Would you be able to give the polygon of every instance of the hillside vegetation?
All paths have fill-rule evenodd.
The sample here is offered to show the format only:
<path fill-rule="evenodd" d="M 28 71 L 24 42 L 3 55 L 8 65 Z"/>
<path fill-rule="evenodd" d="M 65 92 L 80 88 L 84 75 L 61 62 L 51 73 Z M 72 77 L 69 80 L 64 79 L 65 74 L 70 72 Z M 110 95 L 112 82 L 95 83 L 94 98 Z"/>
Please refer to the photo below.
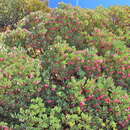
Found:
<path fill-rule="evenodd" d="M 9 9 L 5 2 L 9 0 L 0 1 L 0 5 L 5 4 L 7 8 L 7 11 L 0 10 L 0 24 L 1 28 L 0 39 L 0 129 L 13 130 L 78 130 L 128 130 L 130 127 L 130 20 L 129 16 L 130 6 L 113 6 L 108 8 L 98 7 L 95 9 L 85 9 L 61 3 L 58 8 L 51 9 L 43 2 L 44 5 L 39 4 L 39 0 L 32 0 L 30 4 L 26 4 L 26 7 L 20 10 L 16 12 L 18 8 L 11 5 L 15 4 L 19 5 L 20 0 L 12 0 Z M 39 6 L 34 6 L 36 1 Z"/>

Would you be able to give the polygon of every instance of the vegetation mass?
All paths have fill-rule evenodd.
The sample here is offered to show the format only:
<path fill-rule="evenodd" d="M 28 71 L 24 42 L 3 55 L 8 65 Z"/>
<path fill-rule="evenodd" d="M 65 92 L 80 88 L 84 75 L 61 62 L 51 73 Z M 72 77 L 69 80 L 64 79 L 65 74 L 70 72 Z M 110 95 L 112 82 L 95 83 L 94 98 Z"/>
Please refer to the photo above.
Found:
<path fill-rule="evenodd" d="M 61 3 L 58 8 L 50 9 L 47 5 L 47 1 L 33 0 L 0 0 L 0 84 L 0 129 L 9 130 L 62 130 L 128 130 L 130 127 L 130 20 L 129 16 L 130 6 L 113 6 L 108 8 L 98 7 L 95 9 L 85 9 L 78 7 L 74 7 Z"/>

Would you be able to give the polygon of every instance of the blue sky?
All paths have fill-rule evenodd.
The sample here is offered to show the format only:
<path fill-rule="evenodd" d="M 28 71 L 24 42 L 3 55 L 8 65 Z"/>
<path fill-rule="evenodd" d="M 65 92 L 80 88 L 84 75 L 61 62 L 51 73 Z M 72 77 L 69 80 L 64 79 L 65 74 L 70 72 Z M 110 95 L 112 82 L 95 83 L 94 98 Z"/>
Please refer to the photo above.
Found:
<path fill-rule="evenodd" d="M 79 0 L 79 6 L 83 8 L 96 8 L 96 7 L 101 5 L 105 7 L 108 7 L 114 5 L 129 5 L 130 7 L 130 0 Z M 76 0 L 49 0 L 49 3 L 50 7 L 54 8 L 55 6 L 56 8 L 59 2 L 70 3 L 75 6 L 76 4 Z"/>

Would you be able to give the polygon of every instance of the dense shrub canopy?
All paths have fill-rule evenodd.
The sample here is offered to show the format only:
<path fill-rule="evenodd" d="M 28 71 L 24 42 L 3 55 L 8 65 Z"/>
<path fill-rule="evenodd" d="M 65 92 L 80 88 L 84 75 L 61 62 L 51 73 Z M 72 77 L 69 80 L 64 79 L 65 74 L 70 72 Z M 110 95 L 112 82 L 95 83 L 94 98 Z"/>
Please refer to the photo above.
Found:
<path fill-rule="evenodd" d="M 44 9 L 45 2 L 43 6 L 38 0 L 28 0 L 24 9 L 26 15 L 22 20 L 21 13 L 17 12 L 21 17 L 15 25 L 15 29 L 8 29 L 5 31 L 0 33 L 0 124 L 1 128 L 7 128 L 37 130 L 49 129 L 64 130 L 70 129 L 89 130 L 105 129 L 122 130 L 127 130 L 130 124 L 130 43 L 129 12 L 130 6 L 113 6 L 108 8 L 98 7 L 94 10 L 90 9 L 83 9 L 78 7 L 74 7 L 61 3 L 58 8 L 49 10 L 48 8 Z M 34 7 L 35 1 L 38 5 Z"/>
<path fill-rule="evenodd" d="M 48 12 L 51 10 L 48 7 L 48 1 L 46 0 L 43 1 L 39 0 L 0 0 L 0 28 L 4 26 L 11 25 L 13 25 L 25 16 L 31 12 L 34 12 L 40 10 L 44 12 Z"/>
<path fill-rule="evenodd" d="M 9 25 L 15 23 L 22 18 L 23 18 L 24 14 L 24 9 L 23 11 L 24 7 L 24 3 L 23 0 L 0 0 L 0 27 L 7 25 Z"/>
<path fill-rule="evenodd" d="M 30 100 L 31 96 L 33 97 L 33 95 L 37 89 L 38 88 L 37 84 L 39 84 L 41 80 L 40 75 L 40 63 L 38 60 L 30 58 L 30 57 L 26 55 L 25 51 L 23 51 L 19 49 L 14 48 L 11 52 L 7 50 L 2 51 L 1 49 L 0 52 L 0 111 L 0 116 L 2 113 L 3 117 L 10 116 L 9 112 L 11 113 L 13 110 L 14 112 L 18 111 L 19 107 L 27 106 L 26 105 L 27 100 Z"/>

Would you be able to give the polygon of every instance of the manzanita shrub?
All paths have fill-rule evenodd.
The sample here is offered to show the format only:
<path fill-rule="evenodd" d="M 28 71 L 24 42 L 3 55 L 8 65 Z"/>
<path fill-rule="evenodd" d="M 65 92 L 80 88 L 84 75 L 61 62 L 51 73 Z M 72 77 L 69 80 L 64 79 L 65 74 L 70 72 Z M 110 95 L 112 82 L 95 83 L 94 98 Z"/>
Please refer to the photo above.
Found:
<path fill-rule="evenodd" d="M 43 12 L 50 12 L 51 10 L 50 8 L 49 10 L 48 4 L 48 0 L 41 0 L 43 1 L 39 0 L 1 0 L 0 3 L 0 28 L 4 27 L 5 26 L 10 25 L 14 26 L 18 21 L 28 14 L 32 12 L 38 11 L 39 10 Z"/>
<path fill-rule="evenodd" d="M 50 12 L 50 10 L 48 6 L 48 2 L 50 1 L 46 0 L 23 0 L 25 5 L 25 11 L 28 15 L 30 12 L 34 12 L 40 10 L 44 12 Z"/>
<path fill-rule="evenodd" d="M 1 0 L 0 3 L 0 28 L 4 26 L 11 25 L 15 24 L 19 20 L 24 17 L 25 13 L 24 12 L 24 1 L 22 0 Z"/>
<path fill-rule="evenodd" d="M 78 49 L 83 49 L 92 45 L 96 46 L 101 52 L 112 48 L 113 40 L 119 40 L 126 41 L 123 43 L 129 46 L 129 30 L 127 21 L 128 17 L 128 12 L 126 11 L 130 8 L 128 7 L 114 7 L 107 9 L 102 8 L 104 7 L 99 7 L 95 10 L 87 9 L 81 9 L 76 7 L 68 6 L 64 4 L 60 4 L 59 8 L 53 10 L 49 13 L 45 13 L 41 11 L 31 13 L 27 16 L 18 22 L 17 27 L 20 28 L 28 30 L 26 31 L 31 31 L 31 36 L 27 42 L 31 48 L 38 47 L 40 51 L 44 49 L 51 44 L 53 44 L 57 36 L 61 36 L 64 41 L 65 39 L 70 46 L 74 46 Z M 112 11 L 114 10 L 120 10 L 121 12 L 122 13 L 114 12 Z M 118 13 L 118 20 L 117 20 L 116 16 Z M 120 25 L 114 25 L 118 23 Z M 123 11 L 121 10 L 124 9 Z"/>
<path fill-rule="evenodd" d="M 120 41 L 115 41 L 113 45 L 113 48 L 109 51 L 107 51 L 105 56 L 106 62 L 106 66 L 105 64 L 104 69 L 107 75 L 112 76 L 114 81 L 116 81 L 116 85 L 117 84 L 121 86 L 125 86 L 123 87 L 128 90 L 130 93 L 130 87 L 129 89 L 130 85 L 130 52 L 129 48 L 128 48 Z"/>
<path fill-rule="evenodd" d="M 98 81 L 94 79 L 86 80 L 86 78 L 81 79 L 75 79 L 73 76 L 70 81 L 66 82 L 64 86 L 59 85 L 55 85 L 51 83 L 44 84 L 42 89 L 39 90 L 40 98 L 32 99 L 31 102 L 32 102 L 28 107 L 24 108 L 20 108 L 20 112 L 11 116 L 19 120 L 19 125 L 15 125 L 14 128 L 24 128 L 33 129 L 33 128 L 41 130 L 42 129 L 91 129 L 119 129 L 127 129 L 129 125 L 129 114 L 130 98 L 126 91 L 119 86 L 115 86 L 112 78 L 108 78 L 100 77 Z"/>
<path fill-rule="evenodd" d="M 31 98 L 37 89 L 39 84 L 41 80 L 40 73 L 40 63 L 37 59 L 33 59 L 28 56 L 24 51 L 20 49 L 14 48 L 12 51 L 8 50 L 0 50 L 0 112 L 1 118 L 2 118 L 6 120 L 10 120 L 10 115 L 12 112 L 16 112 L 19 111 L 19 108 L 25 106 L 26 106 L 27 102 L 29 102 Z"/>
<path fill-rule="evenodd" d="M 97 50 L 93 48 L 81 50 L 77 50 L 73 47 L 71 47 L 67 44 L 66 43 L 62 44 L 60 42 L 57 44 L 55 44 L 51 46 L 45 51 L 43 56 L 42 59 L 43 72 L 44 70 L 48 70 L 48 72 L 50 79 L 60 81 L 62 82 L 67 80 L 71 78 L 71 76 L 74 76 L 78 78 L 82 78 L 85 76 L 88 78 L 95 78 L 101 76 L 102 73 L 101 66 L 103 63 L 103 57 L 96 55 Z"/>
<path fill-rule="evenodd" d="M 100 51 L 96 51 L 98 50 L 94 48 L 89 48 L 82 50 L 76 50 L 76 48 L 72 47 L 69 46 L 65 41 L 61 40 L 61 41 L 57 39 L 57 44 L 50 46 L 49 47 L 44 53 L 43 58 L 42 56 L 43 75 L 48 75 L 48 79 L 56 81 L 63 82 L 69 79 L 73 76 L 80 79 L 84 77 L 88 78 L 86 79 L 93 78 L 98 79 L 98 77 L 102 76 L 104 73 L 108 78 L 109 76 L 113 77 L 114 81 L 116 84 L 121 86 L 129 91 L 130 81 L 130 58 L 129 51 L 125 46 L 124 44 L 119 41 L 115 41 L 115 43 L 113 43 L 113 48 L 110 50 L 106 51 L 105 56 L 99 56 Z"/>
<path fill-rule="evenodd" d="M 29 31 L 25 29 L 18 28 L 15 30 L 11 30 L 13 31 L 9 30 L 1 33 L 0 40 L 2 43 L 10 47 L 14 47 L 23 46 L 24 48 L 26 40 L 29 36 L 30 38 L 31 32 L 29 32 Z"/>
<path fill-rule="evenodd" d="M 47 14 L 40 11 L 36 12 L 33 12 L 28 15 L 23 19 L 19 21 L 16 29 L 14 30 L 8 30 L 4 32 L 1 33 L 0 40 L 3 43 L 9 46 L 10 47 L 16 47 L 20 46 L 25 48 L 28 54 L 32 57 L 36 57 L 38 55 L 42 54 L 44 50 L 48 47 L 49 44 L 46 42 L 45 38 L 45 34 L 47 30 L 46 29 L 44 25 L 45 25 L 45 21 L 46 21 L 45 17 Z"/>

